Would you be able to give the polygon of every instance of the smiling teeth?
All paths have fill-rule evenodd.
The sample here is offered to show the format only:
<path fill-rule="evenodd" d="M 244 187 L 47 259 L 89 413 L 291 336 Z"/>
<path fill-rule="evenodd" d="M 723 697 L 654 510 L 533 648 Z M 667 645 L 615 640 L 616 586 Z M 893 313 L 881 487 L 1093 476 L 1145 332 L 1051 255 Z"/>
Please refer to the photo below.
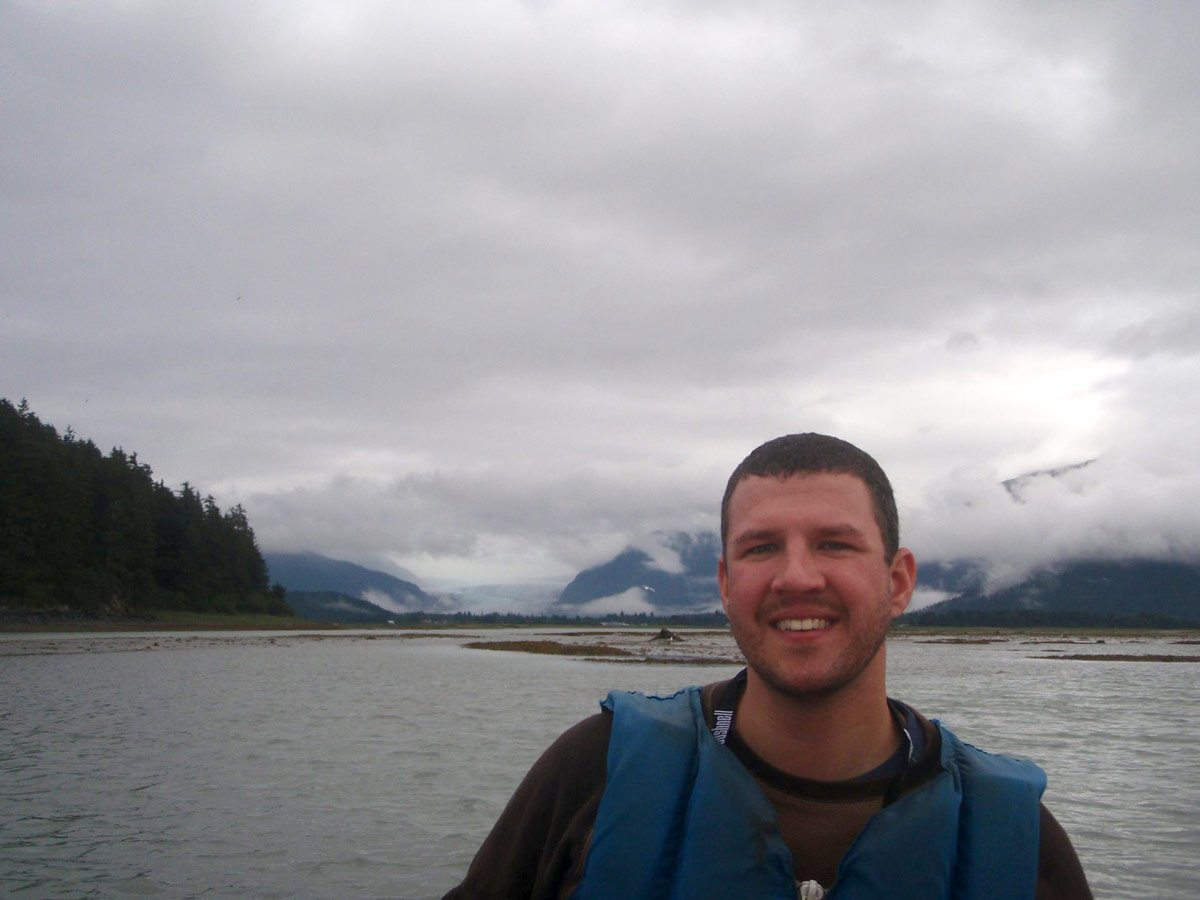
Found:
<path fill-rule="evenodd" d="M 821 629 L 829 627 L 831 624 L 830 620 L 815 618 L 805 618 L 803 619 L 792 619 L 782 620 L 775 623 L 775 627 L 781 630 L 790 631 L 804 631 Z"/>

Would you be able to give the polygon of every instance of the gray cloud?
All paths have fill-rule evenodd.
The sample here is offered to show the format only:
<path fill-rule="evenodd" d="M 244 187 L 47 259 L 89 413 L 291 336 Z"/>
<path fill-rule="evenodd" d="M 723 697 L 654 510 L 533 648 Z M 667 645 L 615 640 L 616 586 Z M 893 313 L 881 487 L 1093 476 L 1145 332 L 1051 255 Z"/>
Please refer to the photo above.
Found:
<path fill-rule="evenodd" d="M 171 485 L 187 480 L 226 503 L 244 501 L 263 546 L 398 560 L 421 574 L 569 572 L 654 529 L 711 525 L 725 475 L 756 442 L 786 430 L 830 430 L 862 443 L 887 465 L 925 557 L 988 553 L 1012 569 L 1040 560 L 1048 548 L 1137 547 L 1175 555 L 1195 552 L 1197 494 L 1189 443 L 1196 433 L 1198 234 L 1197 60 L 1189 45 L 1200 15 L 1192 3 L 886 4 L 312 4 L 302 9 L 238 3 L 19 4 L 0 7 L 0 196 L 0 395 L 28 398 L 42 419 L 137 453 Z M 1102 480 L 1088 490 L 1010 509 L 996 486 L 1010 476 L 1096 457 Z"/>

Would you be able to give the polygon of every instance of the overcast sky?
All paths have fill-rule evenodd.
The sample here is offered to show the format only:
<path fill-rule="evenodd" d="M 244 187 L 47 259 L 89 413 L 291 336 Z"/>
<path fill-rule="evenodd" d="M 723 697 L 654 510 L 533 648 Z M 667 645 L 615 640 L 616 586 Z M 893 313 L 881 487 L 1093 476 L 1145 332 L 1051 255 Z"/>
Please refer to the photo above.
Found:
<path fill-rule="evenodd" d="M 852 439 L 880 459 L 896 485 L 906 543 L 924 560 L 981 555 L 1009 574 L 1069 553 L 1200 559 L 1200 54 L 1200 3 L 1186 2 L 555 2 L 0 1 L 0 397 L 25 398 L 42 421 L 135 453 L 161 478 L 246 507 L 262 547 L 404 566 L 419 575 L 497 581 L 570 576 L 656 529 L 713 527 L 726 475 L 755 444 L 783 432 L 817 430 Z M 1017 504 L 1002 479 L 1097 458 L 1067 479 L 1035 479 Z"/>

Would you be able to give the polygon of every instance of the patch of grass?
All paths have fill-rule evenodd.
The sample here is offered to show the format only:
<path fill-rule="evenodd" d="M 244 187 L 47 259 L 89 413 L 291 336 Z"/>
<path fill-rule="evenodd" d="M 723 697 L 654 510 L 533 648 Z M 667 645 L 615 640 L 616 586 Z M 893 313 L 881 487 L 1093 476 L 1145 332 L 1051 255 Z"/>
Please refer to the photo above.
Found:
<path fill-rule="evenodd" d="M 1195 628 L 1124 628 L 1102 627 L 1049 627 L 974 626 L 924 625 L 893 624 L 889 634 L 894 637 L 932 637 L 952 635 L 1006 638 L 1020 637 L 1041 638 L 1093 638 L 1102 637 L 1199 639 L 1200 635 Z"/>
<path fill-rule="evenodd" d="M 635 663 L 677 665 L 744 665 L 746 661 L 742 659 L 715 657 L 639 657 L 635 658 L 616 660 L 620 663 Z"/>
<path fill-rule="evenodd" d="M 462 646 L 474 649 L 502 650 L 554 655 L 583 656 L 602 656 L 625 657 L 633 655 L 628 651 L 620 648 L 597 644 L 570 644 L 547 640 L 517 640 L 513 641 L 484 641 L 468 642 Z"/>
<path fill-rule="evenodd" d="M 1034 658 L 1050 658 L 1058 660 L 1108 661 L 1145 662 L 1200 662 L 1200 656 L 1145 654 L 1066 654 L 1061 656 L 1049 657 L 1030 657 Z"/>
<path fill-rule="evenodd" d="M 624 629 L 620 631 L 608 630 L 576 631 L 566 632 L 546 632 L 546 633 L 564 637 L 609 637 L 631 635 L 641 635 L 643 632 L 632 629 Z M 644 632 L 646 635 L 652 632 Z"/>

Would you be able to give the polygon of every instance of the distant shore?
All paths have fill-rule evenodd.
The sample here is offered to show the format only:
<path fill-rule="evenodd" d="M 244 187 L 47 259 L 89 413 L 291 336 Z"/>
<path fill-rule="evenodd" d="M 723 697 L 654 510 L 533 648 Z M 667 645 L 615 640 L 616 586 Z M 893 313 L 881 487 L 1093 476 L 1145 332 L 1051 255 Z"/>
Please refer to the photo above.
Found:
<path fill-rule="evenodd" d="M 262 614 L 224 614 L 175 611 L 159 611 L 143 614 L 119 616 L 88 616 L 73 614 L 55 614 L 0 611 L 0 633 L 77 633 L 149 631 L 201 631 L 220 630 L 243 631 L 315 630 L 337 629 L 341 626 L 310 622 L 289 616 L 274 616 Z"/>
<path fill-rule="evenodd" d="M 442 630 L 465 631 L 563 629 L 560 621 L 512 623 L 455 622 L 339 623 L 312 622 L 294 617 L 259 614 L 225 614 L 178 611 L 158 611 L 126 616 L 86 616 L 78 614 L 53 614 L 0 610 L 0 633 L 16 634 L 187 631 L 303 631 L 377 630 L 385 632 Z M 1108 637 L 1174 639 L 1181 643 L 1200 643 L 1200 629 L 1176 628 L 1054 627 L 1004 627 L 933 625 L 893 626 L 892 635 L 897 637 L 979 643 L 1023 637 L 1037 639 L 1094 641 Z M 661 625 L 649 619 L 645 624 L 613 626 L 611 630 L 653 634 Z M 686 631 L 713 631 L 712 627 L 671 624 L 671 628 Z M 597 627 L 588 622 L 589 631 Z"/>
<path fill-rule="evenodd" d="M 22 623 L 7 621 L 0 628 L 0 657 L 65 654 L 196 649 L 207 647 L 289 647 L 328 642 L 397 642 L 441 638 L 472 652 L 498 651 L 567 657 L 586 662 L 691 665 L 745 665 L 728 630 L 705 628 L 610 627 L 606 629 L 568 630 L 557 624 L 496 627 L 386 625 L 374 626 L 333 626 L 280 617 L 176 613 L 157 617 Z M 1029 659 L 1117 663 L 1200 662 L 1192 647 L 1173 650 L 1170 645 L 1200 645 L 1200 632 L 1132 630 L 1117 632 L 1005 629 L 971 634 L 959 628 L 897 629 L 891 638 L 904 645 L 980 645 L 1024 652 Z M 481 632 L 495 634 L 481 640 Z"/>

